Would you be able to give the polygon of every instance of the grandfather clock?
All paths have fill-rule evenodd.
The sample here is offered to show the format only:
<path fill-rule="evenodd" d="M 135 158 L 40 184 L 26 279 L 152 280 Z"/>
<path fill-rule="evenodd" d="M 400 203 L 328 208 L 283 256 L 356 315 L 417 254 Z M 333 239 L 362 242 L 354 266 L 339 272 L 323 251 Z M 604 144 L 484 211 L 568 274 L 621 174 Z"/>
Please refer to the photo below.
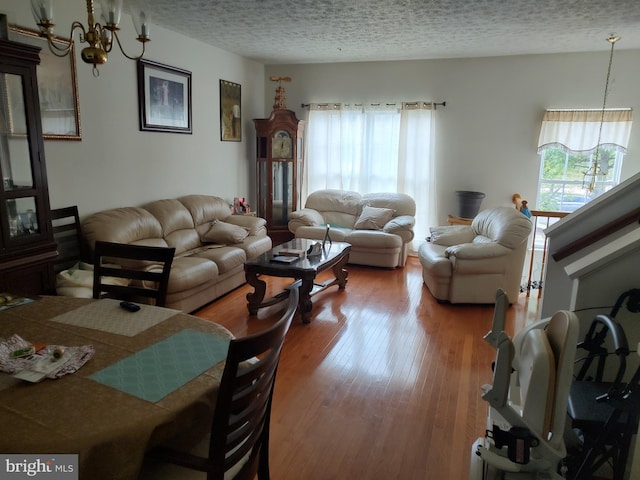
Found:
<path fill-rule="evenodd" d="M 290 240 L 293 236 L 288 229 L 289 214 L 300 207 L 300 201 L 304 150 L 303 141 L 305 122 L 297 119 L 295 112 L 286 109 L 284 90 L 281 83 L 291 81 L 291 77 L 270 77 L 272 81 L 278 82 L 273 110 L 268 119 L 254 119 L 256 130 L 258 197 L 257 215 L 266 219 L 268 234 L 276 245 Z"/>

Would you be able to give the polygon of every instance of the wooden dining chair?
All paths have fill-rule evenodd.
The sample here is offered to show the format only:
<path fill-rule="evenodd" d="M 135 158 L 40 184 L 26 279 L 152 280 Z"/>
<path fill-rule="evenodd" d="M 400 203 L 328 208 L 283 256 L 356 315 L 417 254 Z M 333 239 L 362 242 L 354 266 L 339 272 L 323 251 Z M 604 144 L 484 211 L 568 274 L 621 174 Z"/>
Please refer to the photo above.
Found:
<path fill-rule="evenodd" d="M 165 306 L 167 294 L 170 271 L 174 256 L 175 248 L 146 246 L 96 241 L 94 249 L 94 271 L 93 298 L 101 298 L 106 297 L 132 301 L 140 298 L 153 299 L 156 306 Z M 112 282 L 113 278 L 129 280 L 129 282 Z"/>
<path fill-rule="evenodd" d="M 54 263 L 54 271 L 57 273 L 72 267 L 83 258 L 82 240 L 78 210 L 77 206 L 70 206 L 57 209 L 52 209 L 51 214 L 54 240 L 57 245 L 57 251 L 58 255 Z"/>
<path fill-rule="evenodd" d="M 163 447 L 156 447 L 148 452 L 146 464 L 147 469 L 143 469 L 140 479 L 168 480 L 178 478 L 183 479 L 232 480 L 252 480 L 257 475 L 259 480 L 269 480 L 269 433 L 272 396 L 280 354 L 285 337 L 297 308 L 299 295 L 297 286 L 291 286 L 284 313 L 274 325 L 259 333 L 238 339 L 231 340 L 216 402 L 210 433 L 196 448 L 189 452 L 185 452 Z M 195 471 L 207 473 L 198 477 Z M 180 466 L 192 470 L 190 473 Z M 167 462 L 174 465 L 162 465 Z"/>

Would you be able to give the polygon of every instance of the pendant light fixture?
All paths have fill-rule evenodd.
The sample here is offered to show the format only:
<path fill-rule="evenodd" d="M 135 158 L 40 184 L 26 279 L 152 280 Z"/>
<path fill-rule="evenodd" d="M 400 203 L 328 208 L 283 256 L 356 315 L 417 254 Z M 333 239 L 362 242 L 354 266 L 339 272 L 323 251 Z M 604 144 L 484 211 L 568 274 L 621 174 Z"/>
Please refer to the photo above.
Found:
<path fill-rule="evenodd" d="M 610 78 L 615 44 L 622 37 L 611 35 L 606 39 L 611 46 L 604 93 L 603 98 L 603 102 L 597 142 L 593 156 L 593 160 L 584 175 L 583 182 L 583 187 L 592 193 L 595 188 L 597 182 L 605 178 L 608 171 L 608 165 L 603 169 L 601 156 L 600 152 L 601 146 L 602 133 L 605 115 Z"/>
<path fill-rule="evenodd" d="M 69 38 L 73 40 L 73 35 L 76 30 L 80 30 L 80 42 L 89 44 L 81 51 L 81 57 L 84 62 L 93 65 L 93 73 L 96 78 L 99 74 L 97 67 L 107 62 L 108 55 L 116 42 L 124 57 L 133 60 L 138 60 L 144 55 L 146 43 L 150 41 L 149 32 L 150 28 L 149 14 L 141 10 L 132 16 L 137 33 L 136 39 L 142 44 L 142 52 L 137 56 L 130 56 L 124 51 L 118 35 L 123 0 L 101 0 L 101 23 L 95 20 L 94 0 L 86 0 L 87 25 L 79 21 L 73 21 Z M 32 12 L 40 31 L 40 36 L 46 39 L 52 53 L 60 57 L 68 55 L 71 50 L 71 44 L 65 48 L 59 47 L 55 42 L 53 14 L 53 0 L 31 0 Z"/>

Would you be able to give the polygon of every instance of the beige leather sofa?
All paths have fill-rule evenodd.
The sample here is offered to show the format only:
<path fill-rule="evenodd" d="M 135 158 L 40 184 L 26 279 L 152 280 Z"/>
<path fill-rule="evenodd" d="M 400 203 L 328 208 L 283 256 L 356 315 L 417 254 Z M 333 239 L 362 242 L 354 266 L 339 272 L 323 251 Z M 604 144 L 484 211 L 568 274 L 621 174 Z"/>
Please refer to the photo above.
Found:
<path fill-rule="evenodd" d="M 529 234 L 532 228 L 531 221 L 517 209 L 506 207 L 497 207 L 481 211 L 473 220 L 471 225 L 457 225 L 432 227 L 430 240 L 420 246 L 418 254 L 423 270 L 424 282 L 432 294 L 437 300 L 455 303 L 494 303 L 497 290 L 501 287 L 506 293 L 511 303 L 518 298 Z"/>
<path fill-rule="evenodd" d="M 262 218 L 231 214 L 229 206 L 222 198 L 204 195 L 189 195 L 180 198 L 158 200 L 139 207 L 126 207 L 101 211 L 86 218 L 82 223 L 82 232 L 92 249 L 96 240 L 154 246 L 167 246 L 176 248 L 168 286 L 167 307 L 190 312 L 221 296 L 244 283 L 244 261 L 268 251 L 273 245 L 266 232 L 266 221 Z"/>
<path fill-rule="evenodd" d="M 305 238 L 323 240 L 326 230 L 326 225 L 330 225 L 330 236 L 333 241 L 347 242 L 352 245 L 348 263 L 392 268 L 404 266 L 408 252 L 408 245 L 414 238 L 413 228 L 415 221 L 415 201 L 409 195 L 398 193 L 371 193 L 362 195 L 356 192 L 330 189 L 313 192 L 308 196 L 304 208 L 290 214 L 288 228 L 298 238 Z"/>

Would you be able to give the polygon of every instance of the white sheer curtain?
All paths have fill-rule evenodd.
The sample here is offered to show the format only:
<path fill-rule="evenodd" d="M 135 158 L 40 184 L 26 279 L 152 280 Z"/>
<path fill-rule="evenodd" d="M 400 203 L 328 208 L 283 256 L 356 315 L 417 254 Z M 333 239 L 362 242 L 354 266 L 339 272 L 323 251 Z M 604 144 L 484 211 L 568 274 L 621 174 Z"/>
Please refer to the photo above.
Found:
<path fill-rule="evenodd" d="M 305 177 L 303 184 L 303 197 L 316 190 L 330 188 L 356 191 L 360 193 L 387 192 L 397 192 L 409 194 L 415 199 L 417 208 L 414 247 L 425 240 L 429 226 L 437 223 L 436 212 L 435 171 L 433 158 L 434 132 L 433 104 L 424 102 L 413 102 L 400 105 L 379 104 L 359 105 L 333 104 L 311 104 L 309 108 Z"/>
<path fill-rule="evenodd" d="M 435 130 L 434 109 L 431 104 L 420 103 L 405 104 L 401 114 L 401 121 L 399 155 L 399 170 L 397 191 L 411 195 L 416 200 L 416 217 L 415 236 L 413 244 L 413 251 L 417 251 L 419 245 L 423 243 L 428 234 L 429 227 L 437 224 L 437 208 L 436 173 L 434 156 Z"/>

